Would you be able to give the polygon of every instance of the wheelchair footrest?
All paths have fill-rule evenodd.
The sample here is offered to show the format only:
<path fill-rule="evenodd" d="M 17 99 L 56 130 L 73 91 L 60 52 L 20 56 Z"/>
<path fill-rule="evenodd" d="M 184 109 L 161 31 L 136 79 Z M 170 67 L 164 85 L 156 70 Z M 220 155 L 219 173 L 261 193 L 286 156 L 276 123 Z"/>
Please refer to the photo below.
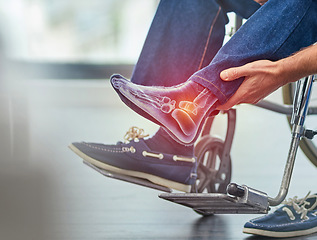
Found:
<path fill-rule="evenodd" d="M 98 172 L 107 177 L 135 184 L 145 187 L 151 188 L 157 190 L 170 193 L 172 192 L 172 190 L 166 187 L 155 184 L 145 179 L 138 178 L 130 176 L 120 174 L 105 170 L 98 167 L 88 162 L 84 161 L 82 162 Z"/>
<path fill-rule="evenodd" d="M 240 198 L 231 196 L 226 194 L 216 193 L 164 193 L 159 195 L 159 197 L 164 199 L 170 201 L 189 207 L 198 212 L 204 215 L 217 214 L 265 214 L 268 212 L 269 208 L 264 207 L 242 202 Z"/>

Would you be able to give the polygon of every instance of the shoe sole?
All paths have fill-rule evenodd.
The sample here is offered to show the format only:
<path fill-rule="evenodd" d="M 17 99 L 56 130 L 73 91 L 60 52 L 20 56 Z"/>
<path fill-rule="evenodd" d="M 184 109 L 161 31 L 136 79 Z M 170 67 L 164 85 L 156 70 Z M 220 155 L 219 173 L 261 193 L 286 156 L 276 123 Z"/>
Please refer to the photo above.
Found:
<path fill-rule="evenodd" d="M 258 229 L 250 228 L 245 228 L 243 229 L 243 233 L 245 233 L 263 236 L 270 237 L 281 238 L 290 237 L 294 237 L 308 235 L 317 232 L 317 227 L 316 227 L 308 229 L 296 231 L 282 232 L 276 232 Z"/>
<path fill-rule="evenodd" d="M 184 192 L 190 192 L 191 188 L 191 185 L 187 185 L 183 184 L 173 181 L 169 180 L 153 175 L 147 173 L 129 170 L 123 169 L 118 168 L 99 161 L 92 158 L 85 154 L 72 144 L 68 146 L 71 150 L 83 159 L 88 162 L 96 166 L 97 167 L 120 174 L 134 177 L 139 178 L 146 179 L 155 184 L 166 187 Z"/>

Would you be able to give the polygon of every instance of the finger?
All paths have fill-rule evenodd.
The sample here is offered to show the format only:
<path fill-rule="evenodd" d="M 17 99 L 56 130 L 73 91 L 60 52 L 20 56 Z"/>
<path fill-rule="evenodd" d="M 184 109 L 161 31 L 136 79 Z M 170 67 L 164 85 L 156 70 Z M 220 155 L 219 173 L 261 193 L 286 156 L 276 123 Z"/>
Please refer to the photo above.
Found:
<path fill-rule="evenodd" d="M 234 106 L 238 104 L 239 104 L 238 100 L 236 96 L 237 95 L 233 95 L 226 103 L 217 107 L 218 110 L 228 110 L 232 108 Z"/>
<path fill-rule="evenodd" d="M 218 107 L 217 109 L 222 110 L 227 110 L 233 107 L 234 106 L 245 102 L 245 98 L 246 92 L 244 88 L 243 83 L 236 92 L 230 97 L 226 103 Z"/>
<path fill-rule="evenodd" d="M 225 111 L 230 109 L 235 105 L 232 105 L 227 103 L 223 105 L 217 107 L 217 110 L 220 110 Z"/>
<path fill-rule="evenodd" d="M 232 81 L 237 79 L 243 77 L 247 76 L 249 73 L 248 68 L 244 65 L 245 66 L 230 68 L 225 70 L 220 73 L 220 78 L 225 81 Z"/>

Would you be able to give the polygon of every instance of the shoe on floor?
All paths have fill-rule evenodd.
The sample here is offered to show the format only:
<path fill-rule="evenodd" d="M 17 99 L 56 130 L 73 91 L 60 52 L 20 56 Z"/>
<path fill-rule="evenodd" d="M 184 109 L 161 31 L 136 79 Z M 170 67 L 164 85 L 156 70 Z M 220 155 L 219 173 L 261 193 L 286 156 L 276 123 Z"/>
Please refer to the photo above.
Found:
<path fill-rule="evenodd" d="M 133 140 L 125 142 L 119 142 L 115 145 L 108 145 L 97 143 L 75 142 L 70 145 L 69 148 L 86 161 L 102 169 L 134 177 L 146 179 L 156 184 L 184 192 L 190 192 L 191 186 L 195 182 L 196 178 L 197 162 L 195 157 L 191 156 L 186 156 L 176 155 L 153 151 L 148 147 L 143 138 L 134 138 Z"/>
<path fill-rule="evenodd" d="M 251 220 L 245 224 L 243 231 L 245 233 L 253 234 L 258 235 L 270 237 L 293 237 L 306 235 L 311 234 L 317 232 L 317 194 L 309 194 L 304 198 L 300 199 L 294 198 L 284 202 L 284 205 L 279 208 L 274 212 L 270 214 Z"/>

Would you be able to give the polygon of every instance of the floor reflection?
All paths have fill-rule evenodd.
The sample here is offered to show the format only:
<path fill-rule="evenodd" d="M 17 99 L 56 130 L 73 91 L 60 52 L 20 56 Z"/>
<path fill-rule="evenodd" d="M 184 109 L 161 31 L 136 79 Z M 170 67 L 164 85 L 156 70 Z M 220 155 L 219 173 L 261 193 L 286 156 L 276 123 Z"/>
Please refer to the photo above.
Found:
<path fill-rule="evenodd" d="M 192 237 L 190 239 L 221 239 L 225 239 L 229 236 L 225 236 L 229 234 L 229 232 L 228 225 L 224 216 L 217 215 L 213 215 L 213 216 L 202 217 L 197 220 L 193 225 L 191 231 L 191 235 Z"/>

